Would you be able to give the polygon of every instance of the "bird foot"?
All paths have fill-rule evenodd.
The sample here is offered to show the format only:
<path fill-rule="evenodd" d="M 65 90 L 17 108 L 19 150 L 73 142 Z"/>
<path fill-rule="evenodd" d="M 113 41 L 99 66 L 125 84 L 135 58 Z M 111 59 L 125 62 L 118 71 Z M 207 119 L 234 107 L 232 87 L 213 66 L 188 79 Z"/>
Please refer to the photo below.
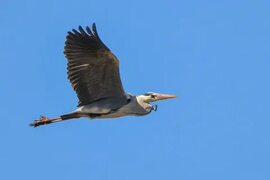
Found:
<path fill-rule="evenodd" d="M 40 119 L 36 120 L 32 123 L 31 122 L 30 126 L 36 127 L 40 125 L 43 125 L 51 123 L 50 122 L 48 118 L 44 116 L 41 116 Z"/>
<path fill-rule="evenodd" d="M 151 108 L 151 110 L 156 111 L 157 111 L 158 106 L 157 105 L 153 105 Z"/>

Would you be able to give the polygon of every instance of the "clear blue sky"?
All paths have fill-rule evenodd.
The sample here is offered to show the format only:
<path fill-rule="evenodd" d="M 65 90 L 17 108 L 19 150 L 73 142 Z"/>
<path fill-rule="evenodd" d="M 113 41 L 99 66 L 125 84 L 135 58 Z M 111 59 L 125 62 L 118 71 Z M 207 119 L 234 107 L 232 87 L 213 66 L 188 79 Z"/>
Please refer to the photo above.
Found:
<path fill-rule="evenodd" d="M 89 1 L 62 0 L 58 1 L 50 0 L 42 1 L 26 0 L 22 1 L 4 0 L 0 2 L 0 39 L 1 69 L 0 73 L 1 91 L 0 162 L 0 179 L 7 180 L 23 179 L 32 180 L 64 179 L 69 180 L 79 179 L 84 180 L 94 179 L 109 180 L 165 180 L 169 179 L 174 180 L 270 180 L 270 83 L 270 2 L 266 0 L 224 0 L 184 1 L 180 0 L 152 1 L 139 0 L 133 1 L 120 0 L 112 1 L 93 0 Z M 178 94 L 177 99 L 160 102 L 158 111 L 144 117 L 129 117 L 117 119 L 92 121 L 85 119 L 64 122 L 33 129 L 27 125 L 41 115 L 54 117 L 74 110 L 77 104 L 77 98 L 66 77 L 66 60 L 63 54 L 63 47 L 67 31 L 80 25 L 89 25 L 96 22 L 99 33 L 104 42 L 110 47 L 120 60 L 122 80 L 126 91 L 136 94 L 152 91 L 156 92 Z"/>

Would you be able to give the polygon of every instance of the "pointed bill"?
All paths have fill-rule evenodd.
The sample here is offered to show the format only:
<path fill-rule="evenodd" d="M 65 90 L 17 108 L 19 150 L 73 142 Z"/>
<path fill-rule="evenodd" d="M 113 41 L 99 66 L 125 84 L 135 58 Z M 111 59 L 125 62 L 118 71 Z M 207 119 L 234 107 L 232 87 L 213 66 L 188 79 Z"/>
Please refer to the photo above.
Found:
<path fill-rule="evenodd" d="M 156 97 L 159 101 L 160 100 L 172 98 L 176 98 L 176 95 L 166 94 L 157 94 Z"/>

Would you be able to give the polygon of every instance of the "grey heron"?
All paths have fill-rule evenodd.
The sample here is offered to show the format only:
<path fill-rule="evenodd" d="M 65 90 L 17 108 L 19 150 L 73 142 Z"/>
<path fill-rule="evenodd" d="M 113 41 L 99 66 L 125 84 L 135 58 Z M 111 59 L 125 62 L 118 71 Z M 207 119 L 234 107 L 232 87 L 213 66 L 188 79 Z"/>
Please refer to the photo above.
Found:
<path fill-rule="evenodd" d="M 44 116 L 30 124 L 31 126 L 36 127 L 40 125 L 44 125 L 75 118 L 86 117 L 93 119 L 100 118 L 113 118 L 131 115 L 132 116 L 141 116 L 149 114 L 152 110 L 156 111 L 157 107 L 156 105 L 151 105 L 150 103 L 155 101 L 177 97 L 174 95 L 155 93 L 151 92 L 136 96 L 125 92 L 121 82 L 119 70 L 119 62 L 117 58 L 105 44 L 101 40 L 97 32 L 95 23 L 93 23 L 92 30 L 87 26 L 84 30 L 80 25 L 78 30 L 73 29 L 72 32 L 69 31 L 66 37 L 64 52 L 65 56 L 68 60 L 67 69 L 68 78 L 79 99 L 78 108 L 73 112 L 59 116 L 61 117 L 49 119 Z"/>

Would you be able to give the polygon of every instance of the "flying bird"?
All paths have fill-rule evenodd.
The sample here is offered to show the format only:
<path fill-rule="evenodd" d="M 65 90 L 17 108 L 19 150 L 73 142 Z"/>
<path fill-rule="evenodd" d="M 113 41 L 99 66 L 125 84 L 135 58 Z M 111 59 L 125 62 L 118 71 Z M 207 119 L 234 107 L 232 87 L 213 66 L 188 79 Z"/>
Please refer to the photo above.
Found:
<path fill-rule="evenodd" d="M 119 70 L 119 62 L 117 58 L 105 44 L 101 40 L 97 32 L 95 23 L 93 23 L 92 30 L 87 26 L 84 30 L 80 25 L 78 30 L 73 29 L 72 32 L 69 31 L 66 37 L 64 53 L 68 61 L 67 66 L 67 70 L 68 78 L 79 99 L 78 108 L 73 112 L 59 116 L 61 117 L 49 119 L 44 116 L 30 124 L 31 126 L 36 127 L 40 125 L 45 125 L 70 119 L 85 117 L 93 119 L 100 118 L 113 118 L 125 116 L 143 116 L 157 110 L 157 106 L 149 104 L 152 102 L 177 97 L 173 95 L 150 92 L 140 95 L 133 95 L 125 92 L 121 82 Z"/>

